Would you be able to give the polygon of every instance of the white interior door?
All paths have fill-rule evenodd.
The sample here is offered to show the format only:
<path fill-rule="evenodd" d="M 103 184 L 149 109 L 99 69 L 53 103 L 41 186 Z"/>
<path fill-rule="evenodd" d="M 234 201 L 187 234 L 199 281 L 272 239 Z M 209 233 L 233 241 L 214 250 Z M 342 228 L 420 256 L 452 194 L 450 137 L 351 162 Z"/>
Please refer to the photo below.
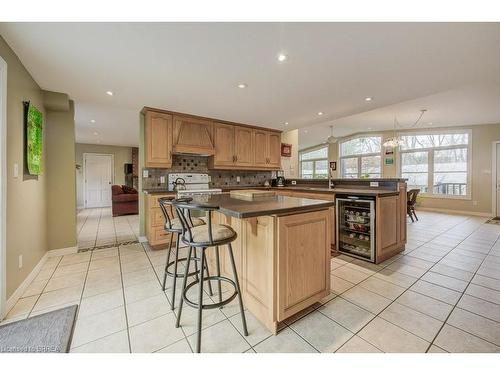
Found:
<path fill-rule="evenodd" d="M 497 143 L 496 146 L 496 211 L 495 216 L 498 217 L 500 216 L 500 143 Z"/>
<path fill-rule="evenodd" d="M 113 181 L 113 159 L 112 155 L 92 154 L 85 154 L 85 179 L 84 183 L 85 187 L 85 207 L 90 208 L 103 207 L 107 207 L 111 206 L 111 188 Z"/>

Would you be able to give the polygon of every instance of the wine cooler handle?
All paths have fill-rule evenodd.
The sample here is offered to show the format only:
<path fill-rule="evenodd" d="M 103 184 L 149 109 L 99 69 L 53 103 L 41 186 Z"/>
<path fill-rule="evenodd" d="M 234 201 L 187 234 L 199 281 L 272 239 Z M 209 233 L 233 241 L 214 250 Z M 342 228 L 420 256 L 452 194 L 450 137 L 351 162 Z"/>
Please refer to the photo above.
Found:
<path fill-rule="evenodd" d="M 359 197 L 355 196 L 348 196 L 347 198 L 351 200 L 359 200 Z"/>

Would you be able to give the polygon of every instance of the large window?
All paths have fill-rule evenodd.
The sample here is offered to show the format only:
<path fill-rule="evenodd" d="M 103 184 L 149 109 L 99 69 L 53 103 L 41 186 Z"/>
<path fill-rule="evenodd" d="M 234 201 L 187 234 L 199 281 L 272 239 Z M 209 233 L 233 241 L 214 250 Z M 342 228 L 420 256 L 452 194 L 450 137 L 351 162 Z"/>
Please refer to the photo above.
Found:
<path fill-rule="evenodd" d="M 402 177 L 407 178 L 409 188 L 419 188 L 422 193 L 439 196 L 460 196 L 465 197 L 470 196 L 469 173 L 470 143 L 470 132 L 465 132 L 451 133 L 405 135 L 401 137 L 404 143 L 401 147 L 400 168 Z"/>
<path fill-rule="evenodd" d="M 340 162 L 341 176 L 344 178 L 359 178 L 363 177 L 372 178 L 377 178 L 381 176 L 381 137 L 373 136 L 368 137 L 360 137 L 340 143 Z"/>
<path fill-rule="evenodd" d="M 308 179 L 328 179 L 328 146 L 325 146 L 318 149 L 307 151 L 300 152 L 300 172 L 301 178 Z"/>

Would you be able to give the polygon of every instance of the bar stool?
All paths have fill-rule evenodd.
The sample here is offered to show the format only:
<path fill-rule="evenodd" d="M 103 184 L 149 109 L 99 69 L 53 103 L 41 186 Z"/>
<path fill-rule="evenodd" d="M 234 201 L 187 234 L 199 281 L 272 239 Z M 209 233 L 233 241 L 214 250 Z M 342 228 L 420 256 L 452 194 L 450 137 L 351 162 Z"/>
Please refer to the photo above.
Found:
<path fill-rule="evenodd" d="M 190 306 L 198 309 L 197 335 L 196 352 L 200 353 L 201 347 L 202 315 L 203 309 L 210 309 L 219 308 L 231 302 L 234 298 L 238 297 L 243 328 L 244 335 L 248 336 L 247 327 L 239 281 L 235 264 L 231 242 L 237 238 L 237 234 L 230 226 L 221 224 L 212 224 L 211 213 L 219 209 L 219 207 L 214 205 L 194 203 L 190 197 L 189 202 L 177 200 L 172 201 L 172 205 L 175 207 L 179 219 L 184 230 L 181 238 L 184 243 L 189 246 L 189 253 L 187 257 L 187 263 L 184 275 L 183 283 L 176 324 L 177 329 L 180 325 L 183 302 Z M 203 270 L 199 271 L 199 279 L 187 284 L 187 280 L 190 275 L 188 271 L 192 255 L 192 249 L 201 248 L 201 264 L 205 264 L 206 260 L 206 256 L 205 252 L 208 247 L 215 247 L 217 275 L 204 277 Z M 219 302 L 215 303 L 203 304 L 203 284 L 205 280 L 217 280 L 218 284 Z M 234 279 L 233 280 L 227 277 L 221 276 L 220 271 L 219 246 L 227 245 Z M 189 218 L 186 214 L 195 209 L 206 212 L 207 224 L 202 226 L 193 227 L 189 226 Z M 231 284 L 234 288 L 234 293 L 229 297 L 222 301 L 221 286 L 222 281 Z M 191 301 L 187 296 L 187 291 L 198 283 L 198 303 Z"/>
<path fill-rule="evenodd" d="M 183 232 L 183 228 L 179 218 L 174 218 L 172 206 L 173 197 L 163 197 L 158 199 L 161 210 L 165 219 L 165 224 L 164 228 L 166 232 L 171 233 L 168 249 L 168 253 L 164 271 L 162 290 L 165 291 L 166 287 L 167 276 L 173 277 L 173 282 L 171 302 L 171 309 L 174 310 L 175 306 L 176 282 L 178 277 L 183 277 L 185 273 L 178 273 L 178 264 L 187 260 L 187 257 L 179 258 L 179 243 L 180 236 Z M 192 218 L 189 212 L 188 215 L 189 224 L 193 227 L 197 227 L 206 224 L 201 218 Z M 189 276 L 195 276 L 198 281 L 198 266 L 197 262 L 199 261 L 195 252 L 195 271 L 189 273 Z M 172 249 L 172 245 L 174 234 L 176 238 L 175 257 L 173 261 L 170 261 Z M 206 270 L 207 278 L 209 275 L 208 265 L 205 259 L 202 270 Z M 211 285 L 209 282 L 209 289 L 210 295 L 213 295 Z M 172 266 L 175 267 L 173 271 L 169 270 Z"/>

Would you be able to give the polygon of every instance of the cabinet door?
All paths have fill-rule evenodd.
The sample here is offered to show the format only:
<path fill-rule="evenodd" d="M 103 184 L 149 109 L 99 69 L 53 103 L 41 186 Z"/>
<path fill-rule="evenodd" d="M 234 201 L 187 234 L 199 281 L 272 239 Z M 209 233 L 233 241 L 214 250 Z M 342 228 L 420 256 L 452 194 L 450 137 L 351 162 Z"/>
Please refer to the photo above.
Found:
<path fill-rule="evenodd" d="M 400 213 L 399 200 L 399 196 L 391 196 L 387 197 L 382 197 L 377 199 L 376 218 L 376 264 L 395 255 L 398 251 L 398 241 L 400 228 L 399 223 Z"/>
<path fill-rule="evenodd" d="M 234 142 L 235 164 L 236 166 L 247 167 L 253 167 L 254 163 L 254 148 L 253 131 L 251 128 L 236 126 L 234 129 Z"/>
<path fill-rule="evenodd" d="M 259 130 L 254 130 L 254 167 L 267 167 L 269 166 L 268 162 L 269 158 L 269 134 L 267 131 Z"/>
<path fill-rule="evenodd" d="M 168 168 L 172 167 L 172 115 L 148 111 L 145 116 L 145 167 Z"/>
<path fill-rule="evenodd" d="M 234 126 L 225 124 L 215 123 L 214 126 L 215 152 L 213 159 L 214 167 L 227 166 L 233 166 L 235 158 L 234 145 Z"/>
<path fill-rule="evenodd" d="M 315 212 L 278 217 L 278 295 L 279 301 L 278 318 L 279 322 L 300 311 L 329 294 L 330 290 L 330 248 L 331 244 L 330 231 L 331 224 L 329 209 Z"/>
<path fill-rule="evenodd" d="M 270 132 L 268 138 L 269 145 L 268 162 L 269 167 L 277 169 L 281 168 L 281 133 Z"/>
<path fill-rule="evenodd" d="M 212 155 L 214 154 L 213 133 L 213 125 L 212 121 L 190 117 L 176 116 L 173 119 L 174 123 L 173 128 L 173 151 L 176 153 L 192 153 L 197 154 Z"/>

